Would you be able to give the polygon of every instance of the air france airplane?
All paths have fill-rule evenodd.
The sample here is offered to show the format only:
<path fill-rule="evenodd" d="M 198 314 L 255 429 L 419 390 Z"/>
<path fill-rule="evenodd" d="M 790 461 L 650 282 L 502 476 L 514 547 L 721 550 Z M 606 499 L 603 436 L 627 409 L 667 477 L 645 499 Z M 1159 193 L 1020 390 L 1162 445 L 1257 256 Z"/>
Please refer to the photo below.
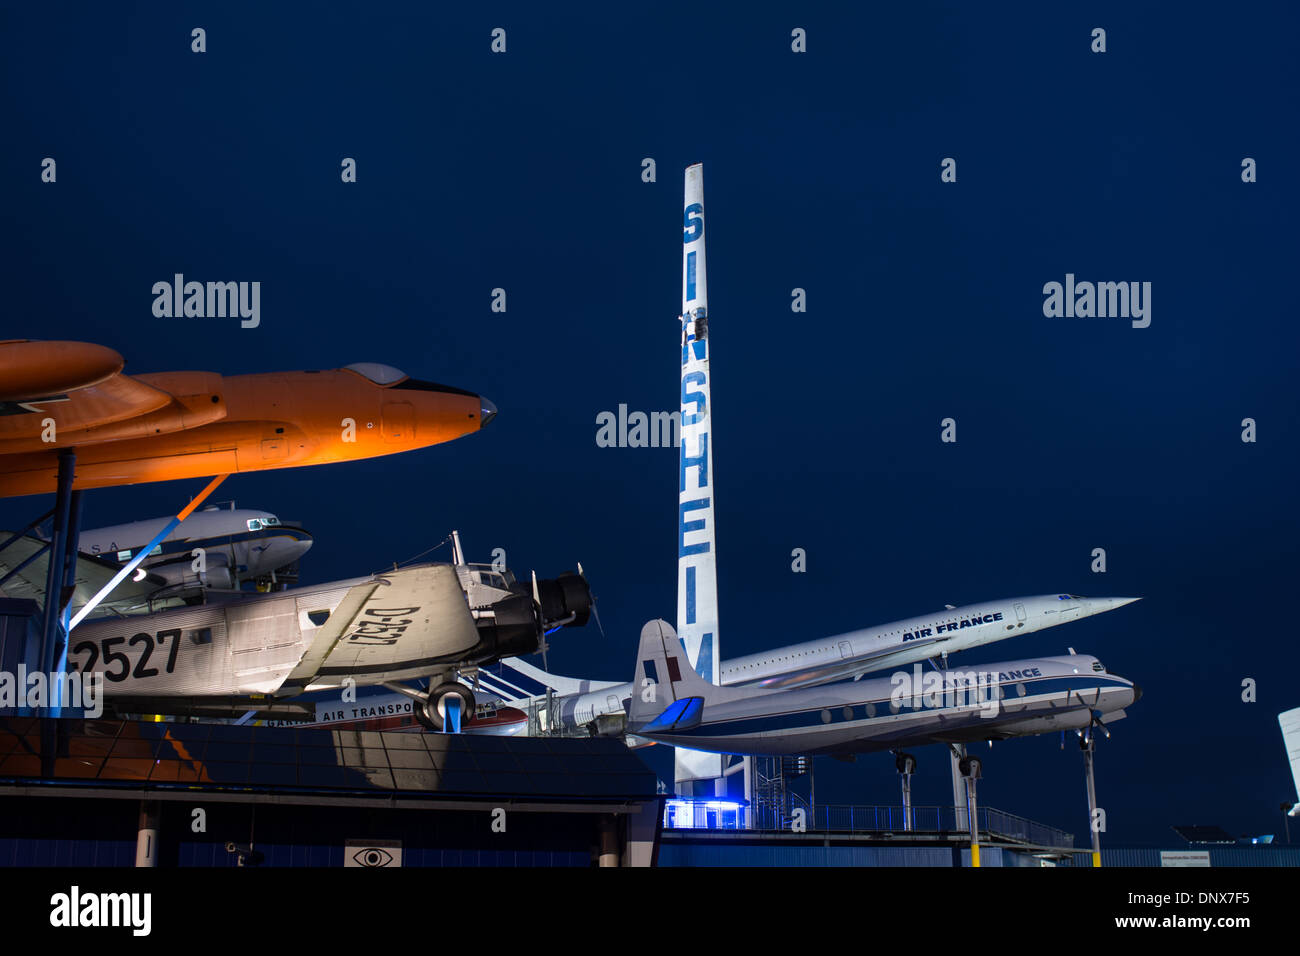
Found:
<path fill-rule="evenodd" d="M 844 634 L 723 661 L 720 667 L 720 686 L 793 689 L 861 678 L 864 674 L 901 667 L 1089 617 L 1132 603 L 1139 598 L 1087 598 L 1067 593 L 1016 598 L 958 607 Z M 572 729 L 586 726 L 609 733 L 620 733 L 626 702 L 632 695 L 632 684 L 612 682 L 580 682 L 551 675 L 513 657 L 481 675 L 486 682 L 495 684 L 505 700 L 520 699 L 552 688 L 562 695 L 557 702 L 558 725 Z"/>
<path fill-rule="evenodd" d="M 978 670 L 921 673 L 920 667 L 873 680 L 791 690 L 774 690 L 755 687 L 724 688 L 706 682 L 690 667 L 674 629 L 664 621 L 651 621 L 643 628 L 630 707 L 629 732 L 648 739 L 703 752 L 759 755 L 863 753 L 937 743 L 960 743 L 1032 735 L 1116 721 L 1142 695 L 1138 685 L 1109 673 L 1095 657 L 1077 654 L 981 665 Z"/>

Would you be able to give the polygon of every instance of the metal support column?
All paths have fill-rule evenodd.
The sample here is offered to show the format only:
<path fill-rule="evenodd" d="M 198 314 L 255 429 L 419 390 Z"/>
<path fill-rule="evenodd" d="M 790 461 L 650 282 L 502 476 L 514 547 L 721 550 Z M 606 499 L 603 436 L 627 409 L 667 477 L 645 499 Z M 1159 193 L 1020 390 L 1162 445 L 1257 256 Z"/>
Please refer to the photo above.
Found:
<path fill-rule="evenodd" d="M 599 828 L 600 850 L 598 863 L 601 868 L 619 866 L 621 855 L 618 836 L 619 826 L 619 820 L 612 814 L 604 814 L 600 817 Z"/>
<path fill-rule="evenodd" d="M 954 827 L 958 832 L 967 827 L 968 810 L 967 791 L 961 764 L 966 757 L 966 748 L 964 744 L 950 745 L 950 756 L 954 813 L 955 822 Z"/>
<path fill-rule="evenodd" d="M 978 816 L 976 794 L 976 782 L 982 774 L 982 764 L 978 758 L 966 757 L 961 760 L 960 767 L 964 780 L 967 802 L 967 824 L 971 841 L 971 867 L 980 867 Z"/>
<path fill-rule="evenodd" d="M 917 764 L 914 755 L 899 751 L 895 753 L 897 769 L 900 775 L 902 790 L 904 814 L 904 831 L 910 832 L 913 828 L 913 815 L 911 797 L 911 777 L 915 772 Z"/>
<path fill-rule="evenodd" d="M 1101 867 L 1100 839 L 1096 797 L 1094 771 L 1094 754 L 1095 738 L 1090 731 L 1082 738 L 1080 743 L 1084 754 L 1089 812 L 1089 828 L 1091 836 L 1092 860 L 1092 867 Z"/>
<path fill-rule="evenodd" d="M 59 631 L 63 626 L 65 562 L 69 536 L 73 541 L 74 552 L 77 529 L 69 528 L 72 511 L 72 486 L 75 476 L 76 452 L 67 449 L 60 451 L 52 532 L 49 551 L 38 668 L 49 684 L 60 683 L 54 676 L 56 652 L 66 641 L 66 629 L 61 640 Z M 40 724 L 40 750 L 41 770 L 44 778 L 53 776 L 57 745 L 57 728 L 52 720 L 42 720 Z M 48 717 L 57 712 L 50 709 L 51 700 L 47 698 L 41 717 Z"/>
<path fill-rule="evenodd" d="M 135 867 L 156 867 L 160 810 L 159 802 L 146 800 L 141 801 Z"/>
<path fill-rule="evenodd" d="M 65 562 L 69 536 L 73 539 L 75 552 L 76 529 L 69 528 L 72 509 L 72 486 L 75 475 L 75 451 L 64 450 L 59 452 L 59 462 L 56 497 L 46 582 L 40 665 L 42 673 L 49 675 L 53 672 L 56 660 L 56 647 L 59 643 L 57 631 L 61 623 L 65 577 Z"/>

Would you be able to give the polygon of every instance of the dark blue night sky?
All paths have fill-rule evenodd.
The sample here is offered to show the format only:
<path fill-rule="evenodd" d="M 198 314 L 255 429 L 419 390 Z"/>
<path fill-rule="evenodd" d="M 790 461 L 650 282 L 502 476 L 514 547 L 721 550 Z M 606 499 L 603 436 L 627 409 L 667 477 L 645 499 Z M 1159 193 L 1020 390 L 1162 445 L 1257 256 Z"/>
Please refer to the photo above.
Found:
<path fill-rule="evenodd" d="M 1281 831 L 1278 803 L 1295 798 L 1275 715 L 1300 703 L 1288 674 L 1295 665 L 1297 372 L 1297 13 L 1284 3 L 1238 8 L 1130 5 L 760 5 L 738 12 L 660 3 L 625 8 L 371 4 L 339 10 L 220 4 L 9 5 L 0 14 L 5 306 L 0 336 L 84 340 L 116 347 L 134 372 L 197 368 L 230 374 L 378 361 L 489 396 L 501 414 L 482 434 L 408 455 L 334 467 L 231 477 L 219 496 L 300 520 L 316 535 L 303 583 L 355 576 L 416 555 L 457 527 L 477 560 L 502 546 L 515 569 L 549 575 L 583 561 L 606 627 L 557 635 L 549 664 L 559 673 L 627 680 L 641 624 L 675 614 L 676 451 L 596 447 L 598 412 L 677 408 L 682 167 L 705 163 L 723 658 L 979 600 L 1052 591 L 1146 597 L 1127 609 L 959 657 L 967 665 L 1078 648 L 1142 685 L 1146 694 L 1098 751 L 1098 786 L 1111 844 L 1169 842 L 1171 823 L 1216 823 L 1237 834 Z M 980 801 L 1087 835 L 1083 765 L 1074 742 L 1045 737 L 985 746 Z M 151 286 L 180 272 L 193 279 L 261 281 L 262 321 L 153 317 Z M 1151 281 L 1151 322 L 1044 317 L 1042 286 L 1069 273 L 1091 281 Z M 850 765 L 818 760 L 818 802 L 897 803 L 893 758 L 877 753 Z M 86 527 L 172 513 L 203 485 L 198 481 L 105 490 L 87 496 Z M 951 802 L 944 751 L 923 749 L 916 803 Z M 0 501 L 0 526 L 15 526 L 46 506 L 36 498 Z M 940 444 L 939 421 L 957 419 L 958 444 Z M 942 158 L 957 159 L 958 183 L 940 183 Z M 791 573 L 792 548 L 807 549 L 808 574 Z M 492 28 L 507 29 L 507 53 L 489 52 Z M 792 28 L 807 29 L 808 53 L 790 52 Z M 358 183 L 340 182 L 342 158 L 357 159 Z M 191 53 L 191 28 L 207 29 L 207 53 Z M 1107 549 L 1108 573 L 1090 573 L 1094 547 Z M 1258 183 L 1241 182 L 1242 158 L 1258 160 Z M 790 312 L 792 288 L 807 289 L 807 313 Z M 39 181 L 45 156 L 57 159 L 57 184 Z M 508 312 L 489 311 L 493 288 L 507 289 Z M 1258 703 L 1242 703 L 1242 679 L 1258 680 Z M 1107 53 L 1089 52 L 1096 26 L 1107 29 Z M 658 182 L 641 182 L 642 158 L 657 160 Z M 1240 441 L 1245 417 L 1258 422 L 1258 442 Z"/>

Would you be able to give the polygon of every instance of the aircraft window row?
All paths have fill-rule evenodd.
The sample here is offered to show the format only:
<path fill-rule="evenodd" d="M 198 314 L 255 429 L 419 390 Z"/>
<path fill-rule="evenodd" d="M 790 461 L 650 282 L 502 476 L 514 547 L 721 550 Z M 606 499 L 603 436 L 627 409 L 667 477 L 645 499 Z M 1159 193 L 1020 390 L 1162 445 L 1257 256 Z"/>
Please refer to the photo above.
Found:
<path fill-rule="evenodd" d="M 116 560 L 123 562 L 130 560 L 134 552 L 130 549 L 125 550 L 116 551 Z M 147 556 L 154 556 L 162 553 L 162 547 L 160 543 L 152 548 Z"/>

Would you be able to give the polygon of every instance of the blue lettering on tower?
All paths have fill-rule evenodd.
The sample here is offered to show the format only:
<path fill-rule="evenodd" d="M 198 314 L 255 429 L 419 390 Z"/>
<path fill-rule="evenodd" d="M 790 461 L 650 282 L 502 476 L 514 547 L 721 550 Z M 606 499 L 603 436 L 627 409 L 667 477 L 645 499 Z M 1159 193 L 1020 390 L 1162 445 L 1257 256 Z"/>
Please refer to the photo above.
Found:
<path fill-rule="evenodd" d="M 696 623 L 696 567 L 687 565 L 685 578 L 686 600 L 686 624 L 692 624 Z"/>
<path fill-rule="evenodd" d="M 699 467 L 698 480 L 695 487 L 702 489 L 707 489 L 709 484 L 708 465 L 708 432 L 702 432 L 699 437 L 699 454 L 695 456 L 688 456 L 686 448 L 686 440 L 683 436 L 680 455 L 680 468 L 679 472 L 680 480 L 679 491 L 684 492 L 687 488 L 686 477 L 688 468 Z"/>
<path fill-rule="evenodd" d="M 706 378 L 703 372 L 696 371 L 688 373 L 682 377 L 681 390 L 681 402 L 683 409 L 681 420 L 682 427 L 695 424 L 703 418 L 706 405 L 706 398 L 703 392 L 692 390 L 689 385 L 706 385 Z M 689 403 L 696 406 L 694 412 L 686 412 L 685 408 Z"/>
<path fill-rule="evenodd" d="M 709 683 L 713 682 L 712 660 L 713 656 L 713 633 L 705 633 L 702 638 L 695 666 L 696 673 Z"/>
<path fill-rule="evenodd" d="M 685 208 L 683 222 L 684 233 L 683 240 L 685 245 L 697 240 L 703 235 L 704 226 L 702 205 L 693 202 Z"/>
<path fill-rule="evenodd" d="M 687 546 L 684 539 L 687 533 L 703 530 L 707 527 L 707 519 L 701 519 L 690 521 L 685 520 L 688 511 L 698 511 L 709 507 L 709 498 L 705 497 L 679 503 L 679 558 L 694 554 L 709 553 L 710 547 L 707 541 Z"/>

